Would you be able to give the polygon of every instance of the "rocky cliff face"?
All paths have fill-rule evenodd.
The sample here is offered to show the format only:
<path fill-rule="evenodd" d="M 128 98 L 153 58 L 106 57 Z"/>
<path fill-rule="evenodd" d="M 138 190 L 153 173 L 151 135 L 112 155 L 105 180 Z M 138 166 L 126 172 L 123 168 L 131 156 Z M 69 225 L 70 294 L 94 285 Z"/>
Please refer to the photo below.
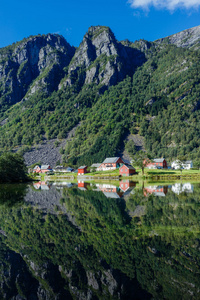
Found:
<path fill-rule="evenodd" d="M 159 44 L 164 43 L 173 44 L 179 47 L 182 47 L 191 49 L 196 50 L 200 49 L 200 26 L 198 26 L 180 32 L 173 35 L 169 36 L 168 37 L 156 40 L 155 42 Z"/>
<path fill-rule="evenodd" d="M 78 81 L 79 85 L 94 83 L 96 84 L 100 84 L 105 87 L 108 86 L 113 85 L 122 80 L 128 75 L 132 75 L 136 67 L 144 63 L 146 59 L 144 54 L 139 50 L 118 42 L 112 32 L 108 27 L 97 26 L 90 28 L 84 37 L 82 42 L 76 52 L 69 66 L 69 70 L 66 79 L 58 86 L 60 88 L 67 85 L 71 86 Z"/>
<path fill-rule="evenodd" d="M 50 34 L 41 36 L 41 35 L 31 37 L 11 46 L 0 49 L 0 103 L 2 106 L 15 104 L 23 99 L 27 99 L 38 91 L 42 91 L 48 95 L 55 90 L 59 89 L 68 85 L 70 86 L 75 85 L 79 89 L 85 84 L 95 83 L 96 84 L 101 84 L 104 90 L 107 86 L 113 85 L 122 80 L 128 75 L 132 75 L 136 67 L 142 65 L 146 60 L 144 52 L 132 46 L 118 42 L 112 32 L 108 27 L 96 26 L 89 29 L 75 53 L 75 48 L 70 46 L 62 36 Z"/>
<path fill-rule="evenodd" d="M 8 106 L 17 103 L 23 99 L 27 99 L 38 91 L 40 91 L 48 95 L 55 90 L 68 86 L 75 86 L 79 91 L 84 84 L 96 84 L 103 91 L 108 87 L 116 84 L 128 75 L 132 75 L 135 71 L 137 67 L 142 65 L 148 58 L 148 54 L 151 53 L 152 45 L 169 44 L 175 44 L 176 46 L 185 47 L 193 49 L 199 49 L 200 42 L 200 26 L 189 29 L 168 37 L 158 40 L 153 43 L 141 40 L 134 43 L 128 41 L 118 42 L 113 33 L 108 27 L 100 26 L 94 26 L 89 28 L 77 50 L 69 45 L 62 36 L 52 34 L 30 37 L 10 46 L 0 49 L 0 106 Z"/>
<path fill-rule="evenodd" d="M 0 90 L 1 104 L 13 104 L 21 100 L 26 94 L 28 91 L 28 95 L 35 93 L 37 90 L 41 90 L 47 93 L 51 92 L 57 88 L 58 84 L 64 73 L 63 68 L 68 66 L 76 50 L 68 44 L 63 37 L 55 35 L 49 34 L 48 35 L 31 37 L 9 47 L 0 49 Z"/>

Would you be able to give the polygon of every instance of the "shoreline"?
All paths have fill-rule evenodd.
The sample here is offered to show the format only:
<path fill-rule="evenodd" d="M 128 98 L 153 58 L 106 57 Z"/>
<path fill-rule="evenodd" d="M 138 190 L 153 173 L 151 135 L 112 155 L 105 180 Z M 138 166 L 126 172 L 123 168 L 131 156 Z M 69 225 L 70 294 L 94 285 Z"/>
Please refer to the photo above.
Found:
<path fill-rule="evenodd" d="M 75 180 L 80 180 L 107 181 L 131 180 L 132 181 L 175 181 L 192 180 L 199 181 L 200 183 L 200 170 L 193 170 L 184 172 L 176 171 L 163 171 L 160 170 L 156 172 L 147 171 L 143 176 L 139 170 L 136 175 L 128 176 L 121 176 L 115 172 L 108 174 L 98 173 L 100 174 L 94 173 L 96 174 L 89 173 L 82 175 L 72 174 L 74 173 L 67 174 L 41 175 L 43 176 L 38 175 L 36 178 L 32 177 L 31 180 L 36 181 L 42 181 L 40 180 L 49 181 L 53 181 L 70 180 L 74 181 Z"/>

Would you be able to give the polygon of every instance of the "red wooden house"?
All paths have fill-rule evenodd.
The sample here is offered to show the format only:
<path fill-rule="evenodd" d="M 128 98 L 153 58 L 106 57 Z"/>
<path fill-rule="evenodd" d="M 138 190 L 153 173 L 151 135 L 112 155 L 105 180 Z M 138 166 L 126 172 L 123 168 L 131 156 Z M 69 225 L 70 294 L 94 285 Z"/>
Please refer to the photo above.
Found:
<path fill-rule="evenodd" d="M 153 159 L 153 161 L 146 164 L 145 165 L 146 167 L 150 169 L 151 168 L 156 168 L 160 169 L 167 168 L 167 163 L 165 159 L 164 158 L 161 158 L 157 159 Z"/>
<path fill-rule="evenodd" d="M 41 165 L 36 165 L 33 170 L 33 173 L 47 173 L 45 172 L 50 171 L 53 169 L 49 166 L 51 165 L 45 165 L 39 166 Z"/>
<path fill-rule="evenodd" d="M 126 164 L 125 164 L 121 166 L 119 170 L 120 175 L 123 176 L 130 176 L 136 173 L 135 168 L 133 166 Z"/>
<path fill-rule="evenodd" d="M 33 168 L 33 173 L 41 173 L 41 166 L 37 165 Z"/>
<path fill-rule="evenodd" d="M 114 170 L 118 168 L 120 168 L 121 164 L 124 164 L 123 160 L 119 157 L 109 157 L 111 158 L 106 158 L 103 162 L 97 169 L 99 171 Z"/>
<path fill-rule="evenodd" d="M 78 175 L 82 175 L 87 173 L 87 166 L 82 166 L 78 168 Z"/>
<path fill-rule="evenodd" d="M 51 169 L 50 165 L 42 165 L 41 168 L 41 173 L 45 173 L 49 171 L 52 171 L 52 167 Z"/>

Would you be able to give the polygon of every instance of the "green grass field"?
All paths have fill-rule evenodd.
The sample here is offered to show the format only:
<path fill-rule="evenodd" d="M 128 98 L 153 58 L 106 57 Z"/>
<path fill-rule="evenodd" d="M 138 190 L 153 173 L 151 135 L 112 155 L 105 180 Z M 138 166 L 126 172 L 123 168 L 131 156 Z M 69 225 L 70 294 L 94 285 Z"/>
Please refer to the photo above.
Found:
<path fill-rule="evenodd" d="M 89 179 L 92 180 L 98 180 L 102 178 L 102 180 L 115 180 L 116 176 L 116 180 L 121 179 L 128 179 L 134 181 L 143 181 L 148 182 L 146 181 L 159 182 L 170 182 L 174 181 L 185 180 L 200 181 L 200 170 L 182 170 L 182 172 L 179 170 L 175 170 L 153 169 L 149 169 L 145 168 L 144 170 L 144 174 L 142 174 L 142 170 L 140 169 L 136 169 L 136 174 L 133 175 L 128 177 L 126 176 L 122 176 L 120 177 L 119 173 L 119 169 L 106 171 L 100 171 L 88 173 L 83 175 L 83 176 L 88 177 L 93 177 Z M 64 174 L 56 174 L 48 176 L 47 176 L 43 174 L 41 180 L 48 178 L 48 180 L 54 181 L 63 179 L 72 178 L 72 176 L 75 181 L 78 178 L 77 173 L 68 173 Z"/>

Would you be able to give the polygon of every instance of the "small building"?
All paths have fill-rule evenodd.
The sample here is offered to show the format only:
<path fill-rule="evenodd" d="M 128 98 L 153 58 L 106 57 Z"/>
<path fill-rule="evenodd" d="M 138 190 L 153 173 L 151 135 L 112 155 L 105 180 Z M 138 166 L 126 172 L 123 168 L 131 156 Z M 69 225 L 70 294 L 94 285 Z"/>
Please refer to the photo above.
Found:
<path fill-rule="evenodd" d="M 41 173 L 45 173 L 49 171 L 53 171 L 51 167 L 49 166 L 51 165 L 41 165 Z"/>
<path fill-rule="evenodd" d="M 193 166 L 193 162 L 191 161 L 185 161 L 181 162 L 180 160 L 175 160 L 177 161 L 173 161 L 171 164 L 171 167 L 174 169 L 181 169 L 179 168 L 183 169 L 187 169 L 188 170 L 192 168 Z"/>
<path fill-rule="evenodd" d="M 70 173 L 74 171 L 74 169 L 70 167 L 56 166 L 53 170 L 54 172 L 63 173 Z"/>
<path fill-rule="evenodd" d="M 78 169 L 78 175 L 82 175 L 87 173 L 87 166 L 80 166 Z"/>
<path fill-rule="evenodd" d="M 144 167 L 147 167 L 149 169 L 157 169 L 156 165 L 153 163 L 149 163 Z"/>
<path fill-rule="evenodd" d="M 176 170 L 181 168 L 182 166 L 182 162 L 178 160 L 174 161 L 171 163 L 171 168 Z"/>
<path fill-rule="evenodd" d="M 120 175 L 123 176 L 130 176 L 136 173 L 135 168 L 132 166 L 128 164 L 125 164 L 121 166 L 119 170 Z"/>
<path fill-rule="evenodd" d="M 125 163 L 124 162 L 120 157 L 108 157 L 110 158 L 106 158 L 103 162 L 97 169 L 99 171 L 116 170 L 114 169 L 120 168 L 121 165 Z"/>
<path fill-rule="evenodd" d="M 33 168 L 33 173 L 41 173 L 41 166 L 37 165 Z"/>
<path fill-rule="evenodd" d="M 163 158 L 160 158 L 156 159 L 152 159 L 154 160 L 146 164 L 146 167 L 150 169 L 156 169 L 154 168 L 160 169 L 167 168 L 167 163 L 165 159 Z"/>
<path fill-rule="evenodd" d="M 190 170 L 189 169 L 193 168 L 193 162 L 191 161 L 184 161 L 183 164 L 184 169 Z"/>
<path fill-rule="evenodd" d="M 90 166 L 90 170 L 91 172 L 95 172 L 97 169 L 98 168 L 100 167 L 101 163 L 95 163 Z"/>

